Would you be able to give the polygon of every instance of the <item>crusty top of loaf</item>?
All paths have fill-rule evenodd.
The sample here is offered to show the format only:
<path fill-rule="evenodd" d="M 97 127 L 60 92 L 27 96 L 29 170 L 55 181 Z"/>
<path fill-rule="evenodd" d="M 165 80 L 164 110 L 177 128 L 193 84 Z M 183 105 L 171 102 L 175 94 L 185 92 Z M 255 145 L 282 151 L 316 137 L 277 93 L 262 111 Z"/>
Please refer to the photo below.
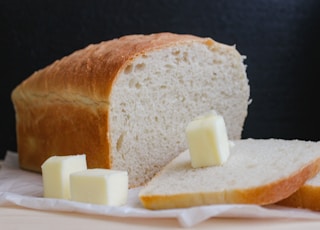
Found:
<path fill-rule="evenodd" d="M 83 49 L 76 51 L 69 55 L 34 73 L 17 87 L 19 91 L 13 90 L 13 99 L 20 97 L 37 96 L 43 95 L 47 97 L 49 93 L 59 94 L 59 97 L 66 98 L 70 96 L 75 98 L 75 93 L 82 92 L 83 95 L 78 95 L 78 100 L 87 100 L 86 95 L 101 101 L 107 100 L 112 83 L 119 72 L 125 67 L 124 63 L 129 62 L 137 56 L 142 54 L 147 51 L 159 49 L 170 46 L 176 43 L 181 43 L 197 41 L 205 43 L 210 46 L 214 46 L 214 41 L 209 38 L 202 38 L 191 35 L 181 35 L 170 33 L 158 33 L 147 36 L 141 35 L 132 35 L 124 36 L 120 38 L 102 42 L 98 44 L 92 44 Z M 47 86 L 48 82 L 55 82 L 55 84 L 50 86 L 50 92 Z M 22 89 L 27 86 L 28 92 Z M 92 73 L 94 70 L 94 76 Z"/>

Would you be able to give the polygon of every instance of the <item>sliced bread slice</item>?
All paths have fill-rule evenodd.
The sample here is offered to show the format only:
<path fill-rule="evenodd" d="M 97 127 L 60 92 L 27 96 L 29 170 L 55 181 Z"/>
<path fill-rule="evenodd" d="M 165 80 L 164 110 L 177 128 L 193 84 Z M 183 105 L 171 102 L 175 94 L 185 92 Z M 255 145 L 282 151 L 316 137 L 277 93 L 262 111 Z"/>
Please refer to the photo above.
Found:
<path fill-rule="evenodd" d="M 300 208 L 311 209 L 309 210 L 319 211 L 320 209 L 320 174 L 319 172 L 316 176 L 310 179 L 294 193 L 287 198 L 277 203 L 277 204 L 285 206 Z"/>
<path fill-rule="evenodd" d="M 289 196 L 299 189 L 307 180 L 315 176 L 320 171 L 320 142 L 316 142 L 296 140 L 264 139 L 245 139 L 236 141 L 235 144 L 231 149 L 231 153 L 227 162 L 221 166 L 215 166 L 195 169 L 191 167 L 190 158 L 188 150 L 182 153 L 167 165 L 140 191 L 139 197 L 144 207 L 150 209 L 158 209 L 181 208 L 203 205 L 218 204 L 254 204 L 263 205 L 275 203 Z"/>

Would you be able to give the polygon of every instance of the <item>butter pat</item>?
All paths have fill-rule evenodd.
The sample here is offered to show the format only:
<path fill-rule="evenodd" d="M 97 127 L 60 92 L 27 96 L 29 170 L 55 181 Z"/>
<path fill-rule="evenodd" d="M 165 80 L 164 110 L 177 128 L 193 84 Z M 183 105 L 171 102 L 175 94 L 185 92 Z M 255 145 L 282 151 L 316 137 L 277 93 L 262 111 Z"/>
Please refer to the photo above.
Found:
<path fill-rule="evenodd" d="M 83 153 L 83 155 L 58 156 L 53 156 L 49 158 L 43 163 L 41 167 L 42 171 L 43 187 L 44 191 L 44 197 L 53 198 L 70 199 L 70 174 L 78 171 L 82 171 L 87 169 L 86 157 Z"/>
<path fill-rule="evenodd" d="M 71 174 L 70 178 L 71 194 L 71 200 L 81 202 L 114 206 L 118 206 L 126 204 L 127 200 L 128 192 L 128 175 L 126 171 L 113 170 L 103 169 L 88 169 L 88 170 Z"/>
<path fill-rule="evenodd" d="M 228 140 L 227 132 L 224 120 L 222 116 L 217 114 L 215 111 L 211 111 L 211 112 L 203 116 L 198 117 L 194 120 L 190 122 L 187 126 L 186 130 L 187 138 L 191 160 L 191 164 L 193 168 L 204 167 L 208 166 L 221 165 L 226 162 L 230 154 L 230 144 Z"/>

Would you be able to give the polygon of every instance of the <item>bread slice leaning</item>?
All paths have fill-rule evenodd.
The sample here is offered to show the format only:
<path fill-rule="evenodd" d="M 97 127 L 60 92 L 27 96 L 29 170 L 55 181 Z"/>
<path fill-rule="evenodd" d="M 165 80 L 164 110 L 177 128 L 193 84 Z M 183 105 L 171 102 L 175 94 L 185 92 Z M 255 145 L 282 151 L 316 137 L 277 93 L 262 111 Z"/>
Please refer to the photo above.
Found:
<path fill-rule="evenodd" d="M 249 101 L 249 86 L 243 56 L 232 46 L 222 44 L 211 39 L 194 36 L 168 33 L 159 33 L 147 35 L 130 35 L 88 46 L 69 55 L 34 73 L 15 88 L 12 93 L 12 99 L 16 113 L 17 144 L 21 168 L 41 172 L 40 166 L 50 156 L 59 155 L 86 154 L 88 168 L 109 168 L 128 171 L 130 187 L 135 187 L 143 184 L 179 153 L 187 148 L 185 134 L 185 126 L 195 117 L 210 110 L 215 110 L 224 117 L 230 139 L 240 139 L 247 112 Z"/>
<path fill-rule="evenodd" d="M 245 139 L 236 141 L 234 147 L 231 148 L 231 153 L 227 162 L 221 166 L 214 166 L 195 169 L 191 167 L 190 159 L 188 150 L 182 153 L 170 163 L 147 184 L 139 193 L 139 197 L 144 207 L 150 209 L 159 209 L 182 208 L 202 205 L 219 204 L 253 204 L 262 205 L 271 204 L 284 199 L 292 194 L 296 191 L 309 179 L 315 176 L 320 169 L 320 142 L 311 142 L 295 140 L 265 139 Z"/>
<path fill-rule="evenodd" d="M 287 198 L 278 202 L 277 204 L 285 206 L 300 208 L 311 209 L 309 210 L 319 211 L 320 209 L 320 174 L 319 172 L 316 176 L 310 179 L 294 193 Z"/>

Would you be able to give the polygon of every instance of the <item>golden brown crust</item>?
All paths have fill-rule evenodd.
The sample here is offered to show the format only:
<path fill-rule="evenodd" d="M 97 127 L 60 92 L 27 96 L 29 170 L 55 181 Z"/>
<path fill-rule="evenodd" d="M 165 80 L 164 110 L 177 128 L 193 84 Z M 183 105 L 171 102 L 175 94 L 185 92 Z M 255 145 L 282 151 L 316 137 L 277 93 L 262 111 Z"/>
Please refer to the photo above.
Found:
<path fill-rule="evenodd" d="M 152 210 L 176 208 L 184 208 L 203 205 L 218 204 L 249 204 L 266 205 L 275 203 L 286 198 L 295 192 L 309 179 L 315 176 L 320 170 L 320 158 L 302 168 L 296 173 L 287 178 L 282 179 L 270 184 L 248 189 L 242 189 L 220 192 L 188 193 L 172 195 L 150 195 L 152 196 L 144 195 L 140 196 L 140 199 L 144 207 Z"/>
<path fill-rule="evenodd" d="M 300 189 L 291 195 L 287 198 L 278 202 L 277 204 L 280 205 L 291 207 L 308 209 L 316 211 L 320 211 L 320 201 L 319 197 L 320 191 L 320 187 L 318 186 L 307 185 L 303 185 Z"/>
<path fill-rule="evenodd" d="M 43 69 L 36 72 L 15 88 L 12 94 L 12 99 L 16 112 L 17 145 L 19 154 L 20 166 L 25 169 L 40 172 L 42 163 L 51 155 L 65 155 L 85 153 L 87 155 L 88 167 L 110 168 L 112 164 L 112 154 L 109 154 L 108 121 L 108 99 L 112 85 L 120 70 L 126 66 L 135 57 L 148 51 L 158 49 L 178 43 L 198 41 L 213 47 L 214 41 L 208 38 L 202 38 L 190 35 L 180 35 L 169 33 L 160 33 L 146 36 L 142 35 L 131 35 L 89 46 L 57 61 Z M 64 135 L 61 139 L 60 133 Z M 59 120 L 54 117 L 61 117 Z"/>

